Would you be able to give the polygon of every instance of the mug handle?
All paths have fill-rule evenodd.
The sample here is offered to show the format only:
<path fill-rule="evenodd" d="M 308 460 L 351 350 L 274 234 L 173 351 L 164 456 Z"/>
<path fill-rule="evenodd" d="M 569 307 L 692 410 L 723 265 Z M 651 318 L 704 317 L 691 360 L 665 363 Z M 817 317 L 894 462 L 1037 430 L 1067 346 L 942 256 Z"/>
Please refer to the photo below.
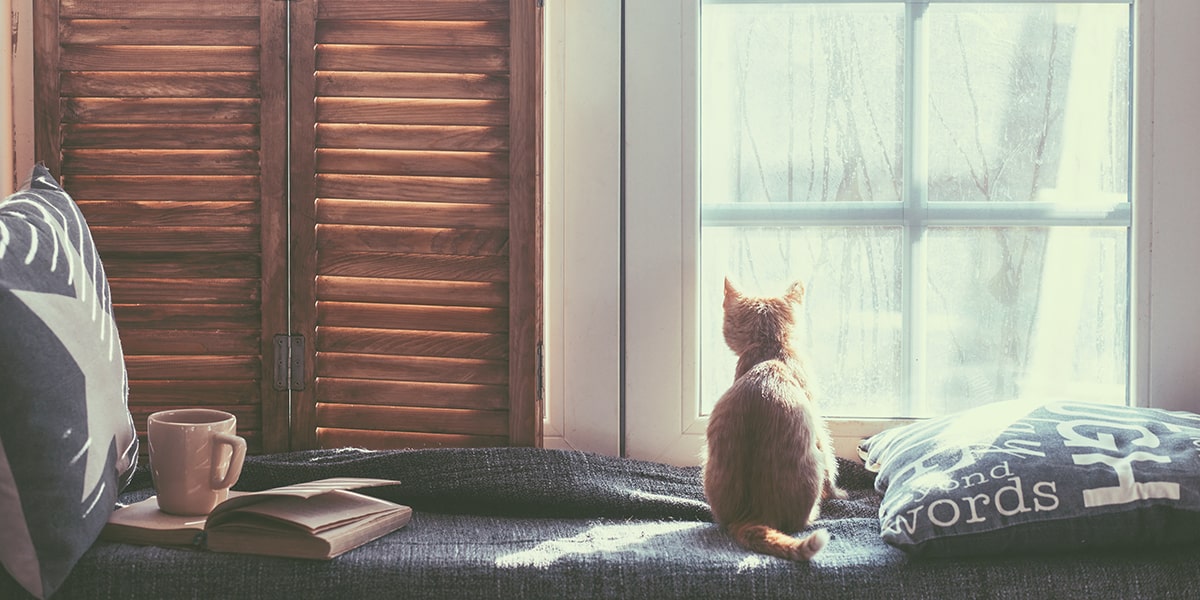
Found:
<path fill-rule="evenodd" d="M 210 483 L 212 490 L 221 490 L 229 488 L 236 483 L 240 476 L 247 447 L 244 438 L 226 433 L 214 433 L 212 444 L 212 463 L 214 467 Z M 230 446 L 232 455 L 224 477 L 217 477 L 216 468 L 220 461 L 220 454 L 221 448 L 226 445 Z"/>

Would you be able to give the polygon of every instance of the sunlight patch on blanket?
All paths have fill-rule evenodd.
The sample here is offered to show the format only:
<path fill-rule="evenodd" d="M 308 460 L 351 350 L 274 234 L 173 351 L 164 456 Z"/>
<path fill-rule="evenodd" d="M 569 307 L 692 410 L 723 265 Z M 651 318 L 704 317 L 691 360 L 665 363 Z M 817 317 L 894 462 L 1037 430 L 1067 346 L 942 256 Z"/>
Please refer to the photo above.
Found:
<path fill-rule="evenodd" d="M 769 557 L 757 554 L 752 554 L 747 556 L 738 562 L 736 569 L 739 574 L 753 570 L 762 568 L 768 566 Z"/>
<path fill-rule="evenodd" d="M 687 530 L 712 526 L 708 523 L 686 522 L 635 522 L 609 525 L 597 525 L 572 537 L 543 542 L 528 550 L 510 554 L 500 557 L 496 560 L 496 566 L 505 568 L 524 567 L 546 568 L 568 555 L 629 550 L 658 536 L 677 533 Z"/>
<path fill-rule="evenodd" d="M 631 489 L 629 492 L 630 497 L 635 500 L 642 500 L 647 501 L 673 503 L 679 501 L 678 497 L 666 494 L 653 493 L 641 490 Z"/>

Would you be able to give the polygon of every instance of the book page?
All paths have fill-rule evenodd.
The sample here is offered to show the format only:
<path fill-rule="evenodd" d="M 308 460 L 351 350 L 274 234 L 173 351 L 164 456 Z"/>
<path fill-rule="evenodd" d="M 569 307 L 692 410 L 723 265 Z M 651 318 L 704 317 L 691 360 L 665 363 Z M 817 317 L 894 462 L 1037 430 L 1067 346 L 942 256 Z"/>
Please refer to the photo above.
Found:
<path fill-rule="evenodd" d="M 216 507 L 209 517 L 215 522 L 219 522 L 222 513 L 247 505 L 265 501 L 273 498 L 284 497 L 310 498 L 335 490 L 348 490 L 399 484 L 399 481 L 383 479 L 344 477 L 337 477 L 289 485 L 256 492 L 248 492 L 234 497 L 232 493 L 230 498 Z"/>
<path fill-rule="evenodd" d="M 347 490 L 388 485 L 398 485 L 400 481 L 383 479 L 346 477 L 337 477 L 299 483 L 275 488 L 253 493 L 258 494 L 287 495 L 307 498 L 333 490 Z"/>
<path fill-rule="evenodd" d="M 274 497 L 263 501 L 223 511 L 218 519 L 216 514 L 209 524 L 210 528 L 236 522 L 244 515 L 251 515 L 293 525 L 309 532 L 319 532 L 378 513 L 396 509 L 399 505 L 349 491 L 336 489 L 307 498 L 291 496 Z M 254 520 L 261 524 L 261 520 Z"/>

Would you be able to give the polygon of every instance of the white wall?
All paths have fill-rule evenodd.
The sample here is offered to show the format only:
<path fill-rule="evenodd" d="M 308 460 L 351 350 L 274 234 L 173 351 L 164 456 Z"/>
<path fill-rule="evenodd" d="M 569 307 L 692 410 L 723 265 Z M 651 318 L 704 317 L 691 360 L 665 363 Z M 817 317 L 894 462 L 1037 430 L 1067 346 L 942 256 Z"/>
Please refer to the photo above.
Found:
<path fill-rule="evenodd" d="M 1149 320 L 1149 340 L 1144 341 L 1143 351 L 1148 352 L 1148 396 L 1154 406 L 1200 412 L 1200 64 L 1200 3 L 1193 0 L 1140 0 L 1140 8 L 1152 10 L 1153 46 L 1143 49 L 1153 54 L 1141 66 L 1140 76 L 1150 77 L 1150 98 L 1142 98 L 1152 105 L 1149 141 L 1150 152 L 1141 156 L 1151 161 L 1149 172 L 1138 169 L 1150 181 L 1138 181 L 1139 190 L 1149 189 L 1150 197 L 1140 199 L 1152 204 L 1150 222 L 1153 235 L 1146 260 L 1140 261 L 1150 280 L 1148 304 L 1138 317 Z"/>
<path fill-rule="evenodd" d="M 13 110 L 13 95 L 14 87 L 12 46 L 12 20 L 16 13 L 6 10 L 0 10 L 0 133 L 3 137 L 0 141 L 0 197 L 5 197 L 14 190 L 14 141 L 12 136 L 14 119 Z"/>
<path fill-rule="evenodd" d="M 20 186 L 28 176 L 33 163 L 33 113 L 32 22 L 32 0 L 17 0 L 4 3 L 6 8 L 0 9 L 0 197 L 6 196 L 11 190 Z"/>

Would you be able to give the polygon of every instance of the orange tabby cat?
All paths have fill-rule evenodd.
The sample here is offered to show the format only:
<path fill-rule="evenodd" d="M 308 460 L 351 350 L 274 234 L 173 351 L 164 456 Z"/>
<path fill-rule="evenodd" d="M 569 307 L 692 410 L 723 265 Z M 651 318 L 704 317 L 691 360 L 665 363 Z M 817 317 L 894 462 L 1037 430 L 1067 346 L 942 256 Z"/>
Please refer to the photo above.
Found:
<path fill-rule="evenodd" d="M 828 429 L 818 412 L 804 368 L 792 346 L 791 333 L 795 323 L 794 310 L 804 298 L 804 287 L 797 281 L 782 298 L 758 298 L 742 295 L 726 278 L 724 302 L 724 334 L 727 344 L 739 356 L 734 383 L 715 405 L 707 426 L 707 454 L 704 467 L 704 490 L 715 518 L 743 548 L 791 560 L 808 560 L 823 548 L 830 536 L 823 528 L 799 539 L 785 533 L 799 531 L 818 516 L 820 499 L 847 496 L 836 484 L 837 465 Z"/>

